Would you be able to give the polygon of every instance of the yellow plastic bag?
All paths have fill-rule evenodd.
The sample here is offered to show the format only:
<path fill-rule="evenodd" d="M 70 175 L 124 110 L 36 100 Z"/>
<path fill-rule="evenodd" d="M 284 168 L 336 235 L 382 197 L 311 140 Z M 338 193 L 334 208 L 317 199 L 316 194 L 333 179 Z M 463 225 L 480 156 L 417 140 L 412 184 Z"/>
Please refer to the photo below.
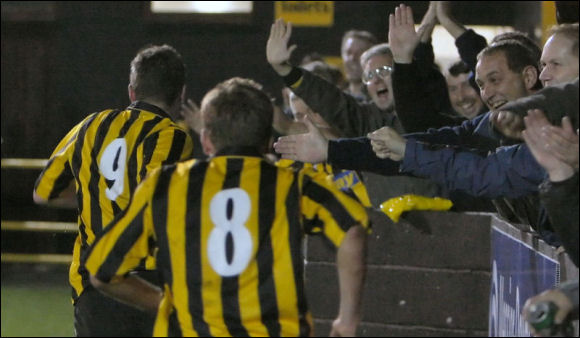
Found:
<path fill-rule="evenodd" d="M 380 205 L 381 210 L 394 222 L 397 223 L 402 213 L 406 211 L 415 210 L 428 210 L 445 211 L 450 209 L 453 204 L 450 200 L 438 197 L 432 198 L 423 196 L 408 194 L 410 195 L 404 195 L 387 200 Z"/>

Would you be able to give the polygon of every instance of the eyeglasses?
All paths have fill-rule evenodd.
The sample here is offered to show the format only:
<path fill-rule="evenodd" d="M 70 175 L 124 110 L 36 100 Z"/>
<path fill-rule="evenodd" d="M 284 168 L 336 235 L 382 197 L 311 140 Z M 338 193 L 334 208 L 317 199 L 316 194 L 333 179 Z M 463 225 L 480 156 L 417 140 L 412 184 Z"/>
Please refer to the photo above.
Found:
<path fill-rule="evenodd" d="M 377 76 L 383 79 L 387 78 L 392 72 L 392 67 L 388 66 L 384 66 L 380 67 L 368 72 L 364 72 L 362 76 L 362 81 L 365 85 L 369 85 L 375 77 L 376 76 Z"/>

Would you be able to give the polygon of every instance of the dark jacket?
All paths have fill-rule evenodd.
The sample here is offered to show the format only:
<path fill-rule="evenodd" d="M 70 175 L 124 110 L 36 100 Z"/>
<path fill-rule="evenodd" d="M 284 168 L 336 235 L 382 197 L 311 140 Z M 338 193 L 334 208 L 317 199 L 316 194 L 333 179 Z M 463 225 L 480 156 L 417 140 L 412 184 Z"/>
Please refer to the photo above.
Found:
<path fill-rule="evenodd" d="M 455 40 L 455 44 L 457 48 L 459 54 L 462 61 L 466 63 L 470 70 L 475 74 L 475 69 L 477 61 L 477 56 L 487 45 L 486 39 L 482 36 L 476 33 L 472 29 L 468 29 Z"/>
<path fill-rule="evenodd" d="M 450 190 L 457 190 L 464 191 L 473 196 L 493 198 L 502 197 L 515 198 L 538 192 L 538 185 L 545 179 L 546 172 L 537 162 L 525 144 L 497 148 L 495 152 L 487 155 L 475 150 L 447 146 L 443 147 L 426 144 L 408 138 L 405 155 L 400 167 L 401 172 L 421 177 L 427 177 Z"/>
<path fill-rule="evenodd" d="M 425 132 L 421 133 L 407 134 L 405 137 L 428 143 L 434 144 L 455 145 L 478 149 L 484 151 L 490 151 L 494 150 L 501 145 L 498 135 L 490 128 L 490 112 L 480 115 L 470 120 L 466 120 L 459 125 L 448 126 L 437 129 L 429 129 Z"/>
<path fill-rule="evenodd" d="M 460 124 L 464 119 L 453 112 L 449 98 L 446 79 L 435 66 L 432 44 L 420 42 L 415 50 L 412 63 L 408 64 L 394 63 L 392 76 L 394 101 L 397 114 L 407 133 L 422 132 L 430 128 L 439 128 L 445 126 Z"/>
<path fill-rule="evenodd" d="M 561 119 L 565 116 L 569 116 L 575 129 L 578 129 L 579 101 L 579 80 L 577 77 L 574 81 L 544 88 L 533 95 L 528 96 L 506 104 L 500 109 L 503 111 L 510 111 L 522 116 L 526 116 L 529 109 L 539 109 L 543 110 L 550 123 L 554 125 L 561 125 Z"/>
<path fill-rule="evenodd" d="M 409 64 L 401 64 L 395 63 L 392 75 L 393 87 L 393 92 L 395 103 L 395 109 L 400 120 L 407 133 L 416 132 L 423 132 L 430 128 L 439 128 L 445 126 L 460 124 L 464 119 L 460 117 L 449 115 L 452 110 L 449 98 L 446 81 L 442 74 L 434 67 L 422 70 L 415 61 Z"/>
<path fill-rule="evenodd" d="M 559 236 L 555 235 L 548 219 L 540 204 L 537 187 L 546 176 L 544 169 L 536 162 L 526 146 L 520 145 L 499 148 L 493 153 L 486 155 L 479 150 L 454 147 L 428 146 L 419 142 L 411 135 L 405 135 L 408 139 L 405 157 L 401 163 L 386 159 L 379 159 L 373 152 L 368 138 L 348 139 L 341 139 L 329 142 L 328 161 L 334 166 L 343 168 L 369 171 L 385 175 L 393 175 L 398 169 L 405 174 L 428 178 L 449 192 L 460 192 L 459 200 L 471 197 L 496 199 L 494 204 L 499 214 L 510 222 L 530 225 L 549 245 L 560 246 Z M 462 206 L 462 210 L 470 210 Z M 455 204 L 457 198 L 452 198 Z"/>
<path fill-rule="evenodd" d="M 554 230 L 559 234 L 563 245 L 572 261 L 578 268 L 579 260 L 579 177 L 577 172 L 575 175 L 565 181 L 557 182 L 553 182 L 546 180 L 540 187 L 540 198 L 546 209 Z"/>
<path fill-rule="evenodd" d="M 366 102 L 361 102 L 350 95 L 343 92 L 334 85 L 301 68 L 294 68 L 284 79 L 285 84 L 311 108 L 322 116 L 324 120 L 339 131 L 345 137 L 359 137 L 385 126 L 391 127 L 401 133 L 422 132 L 430 128 L 438 128 L 442 126 L 460 123 L 461 118 L 448 117 L 447 113 L 450 109 L 445 78 L 433 65 L 433 54 L 426 44 L 420 44 L 416 51 L 413 64 L 395 64 L 392 76 L 395 108 L 390 110 L 383 110 L 377 107 L 372 101 Z"/>
<path fill-rule="evenodd" d="M 482 151 L 491 151 L 496 149 L 500 145 L 489 127 L 489 113 L 465 121 L 459 125 L 427 130 L 428 132 L 408 134 L 404 135 L 407 139 L 411 139 L 432 144 L 465 146 L 464 147 L 474 148 Z M 371 147 L 369 139 L 365 137 L 358 138 L 330 140 L 329 144 L 327 161 L 337 167 L 348 169 L 364 170 L 386 175 L 392 175 L 394 170 L 398 170 L 398 164 L 390 160 L 382 160 L 377 158 Z"/>
<path fill-rule="evenodd" d="M 294 68 L 288 75 L 284 77 L 285 84 L 313 110 L 321 115 L 325 121 L 335 128 L 345 137 L 357 137 L 365 135 L 384 126 L 389 126 L 400 132 L 404 130 L 393 110 L 381 110 L 374 103 L 370 102 L 361 103 L 355 98 L 350 95 L 343 92 L 335 85 L 307 71 L 300 68 Z"/>

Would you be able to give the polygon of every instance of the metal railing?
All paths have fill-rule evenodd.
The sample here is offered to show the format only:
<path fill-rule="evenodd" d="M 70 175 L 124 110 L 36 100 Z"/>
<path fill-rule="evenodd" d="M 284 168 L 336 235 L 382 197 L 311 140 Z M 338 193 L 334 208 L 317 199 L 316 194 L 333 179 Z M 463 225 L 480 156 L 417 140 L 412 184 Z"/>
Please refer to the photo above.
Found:
<path fill-rule="evenodd" d="M 60 233 L 72 233 L 78 231 L 78 225 L 73 222 L 30 221 L 23 221 L 1 220 L 1 231 L 45 232 Z M 68 254 L 47 254 L 41 253 L 37 254 L 23 253 L 1 253 L 1 261 L 15 263 L 38 263 L 61 264 L 70 264 L 72 260 L 72 255 Z M 40 170 L 44 168 L 49 160 L 43 159 L 7 158 L 1 158 L 1 169 L 15 169 L 20 170 L 33 169 Z"/>

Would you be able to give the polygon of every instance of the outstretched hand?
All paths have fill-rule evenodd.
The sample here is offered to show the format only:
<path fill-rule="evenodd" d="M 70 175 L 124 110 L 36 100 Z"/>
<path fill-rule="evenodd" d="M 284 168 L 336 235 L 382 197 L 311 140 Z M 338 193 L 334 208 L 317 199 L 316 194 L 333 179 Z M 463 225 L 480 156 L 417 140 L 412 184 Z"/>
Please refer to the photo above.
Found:
<path fill-rule="evenodd" d="M 451 1 L 435 1 L 436 5 L 436 10 L 437 18 L 440 24 L 456 39 L 468 30 L 452 16 L 451 5 Z"/>
<path fill-rule="evenodd" d="M 436 8 L 436 14 L 438 18 L 438 20 L 444 20 L 449 18 L 452 17 L 451 5 L 450 1 L 437 1 Z"/>
<path fill-rule="evenodd" d="M 187 102 L 183 103 L 181 107 L 181 115 L 187 125 L 199 135 L 201 134 L 202 124 L 201 113 L 199 108 L 191 99 L 187 99 Z"/>
<path fill-rule="evenodd" d="M 417 30 L 417 34 L 419 35 L 421 42 L 426 43 L 430 43 L 431 37 L 435 26 L 438 22 L 437 15 L 437 1 L 430 1 L 428 9 L 422 20 L 420 25 Z"/>
<path fill-rule="evenodd" d="M 267 60 L 277 73 L 282 76 L 287 75 L 292 69 L 289 63 L 292 52 L 298 47 L 295 45 L 288 47 L 288 42 L 291 36 L 292 31 L 292 27 L 291 23 L 285 23 L 282 19 L 278 19 L 272 24 L 270 33 L 266 48 L 266 52 Z"/>
<path fill-rule="evenodd" d="M 393 129 L 389 127 L 383 127 L 367 135 L 367 136 L 371 141 L 371 145 L 377 157 L 383 159 L 388 158 L 394 161 L 399 161 L 403 159 L 406 148 L 406 140 Z"/>
<path fill-rule="evenodd" d="M 395 13 L 389 15 L 389 29 L 388 38 L 394 61 L 398 63 L 411 63 L 412 61 L 414 51 L 420 41 L 420 35 L 416 33 L 414 26 L 413 14 L 411 8 L 402 4 L 396 8 Z"/>
<path fill-rule="evenodd" d="M 302 120 L 309 132 L 305 134 L 292 135 L 281 137 L 278 140 L 274 145 L 275 151 L 280 154 L 285 158 L 298 161 L 312 163 L 318 163 L 326 161 L 327 159 L 328 140 L 324 137 L 318 128 L 306 117 Z"/>

